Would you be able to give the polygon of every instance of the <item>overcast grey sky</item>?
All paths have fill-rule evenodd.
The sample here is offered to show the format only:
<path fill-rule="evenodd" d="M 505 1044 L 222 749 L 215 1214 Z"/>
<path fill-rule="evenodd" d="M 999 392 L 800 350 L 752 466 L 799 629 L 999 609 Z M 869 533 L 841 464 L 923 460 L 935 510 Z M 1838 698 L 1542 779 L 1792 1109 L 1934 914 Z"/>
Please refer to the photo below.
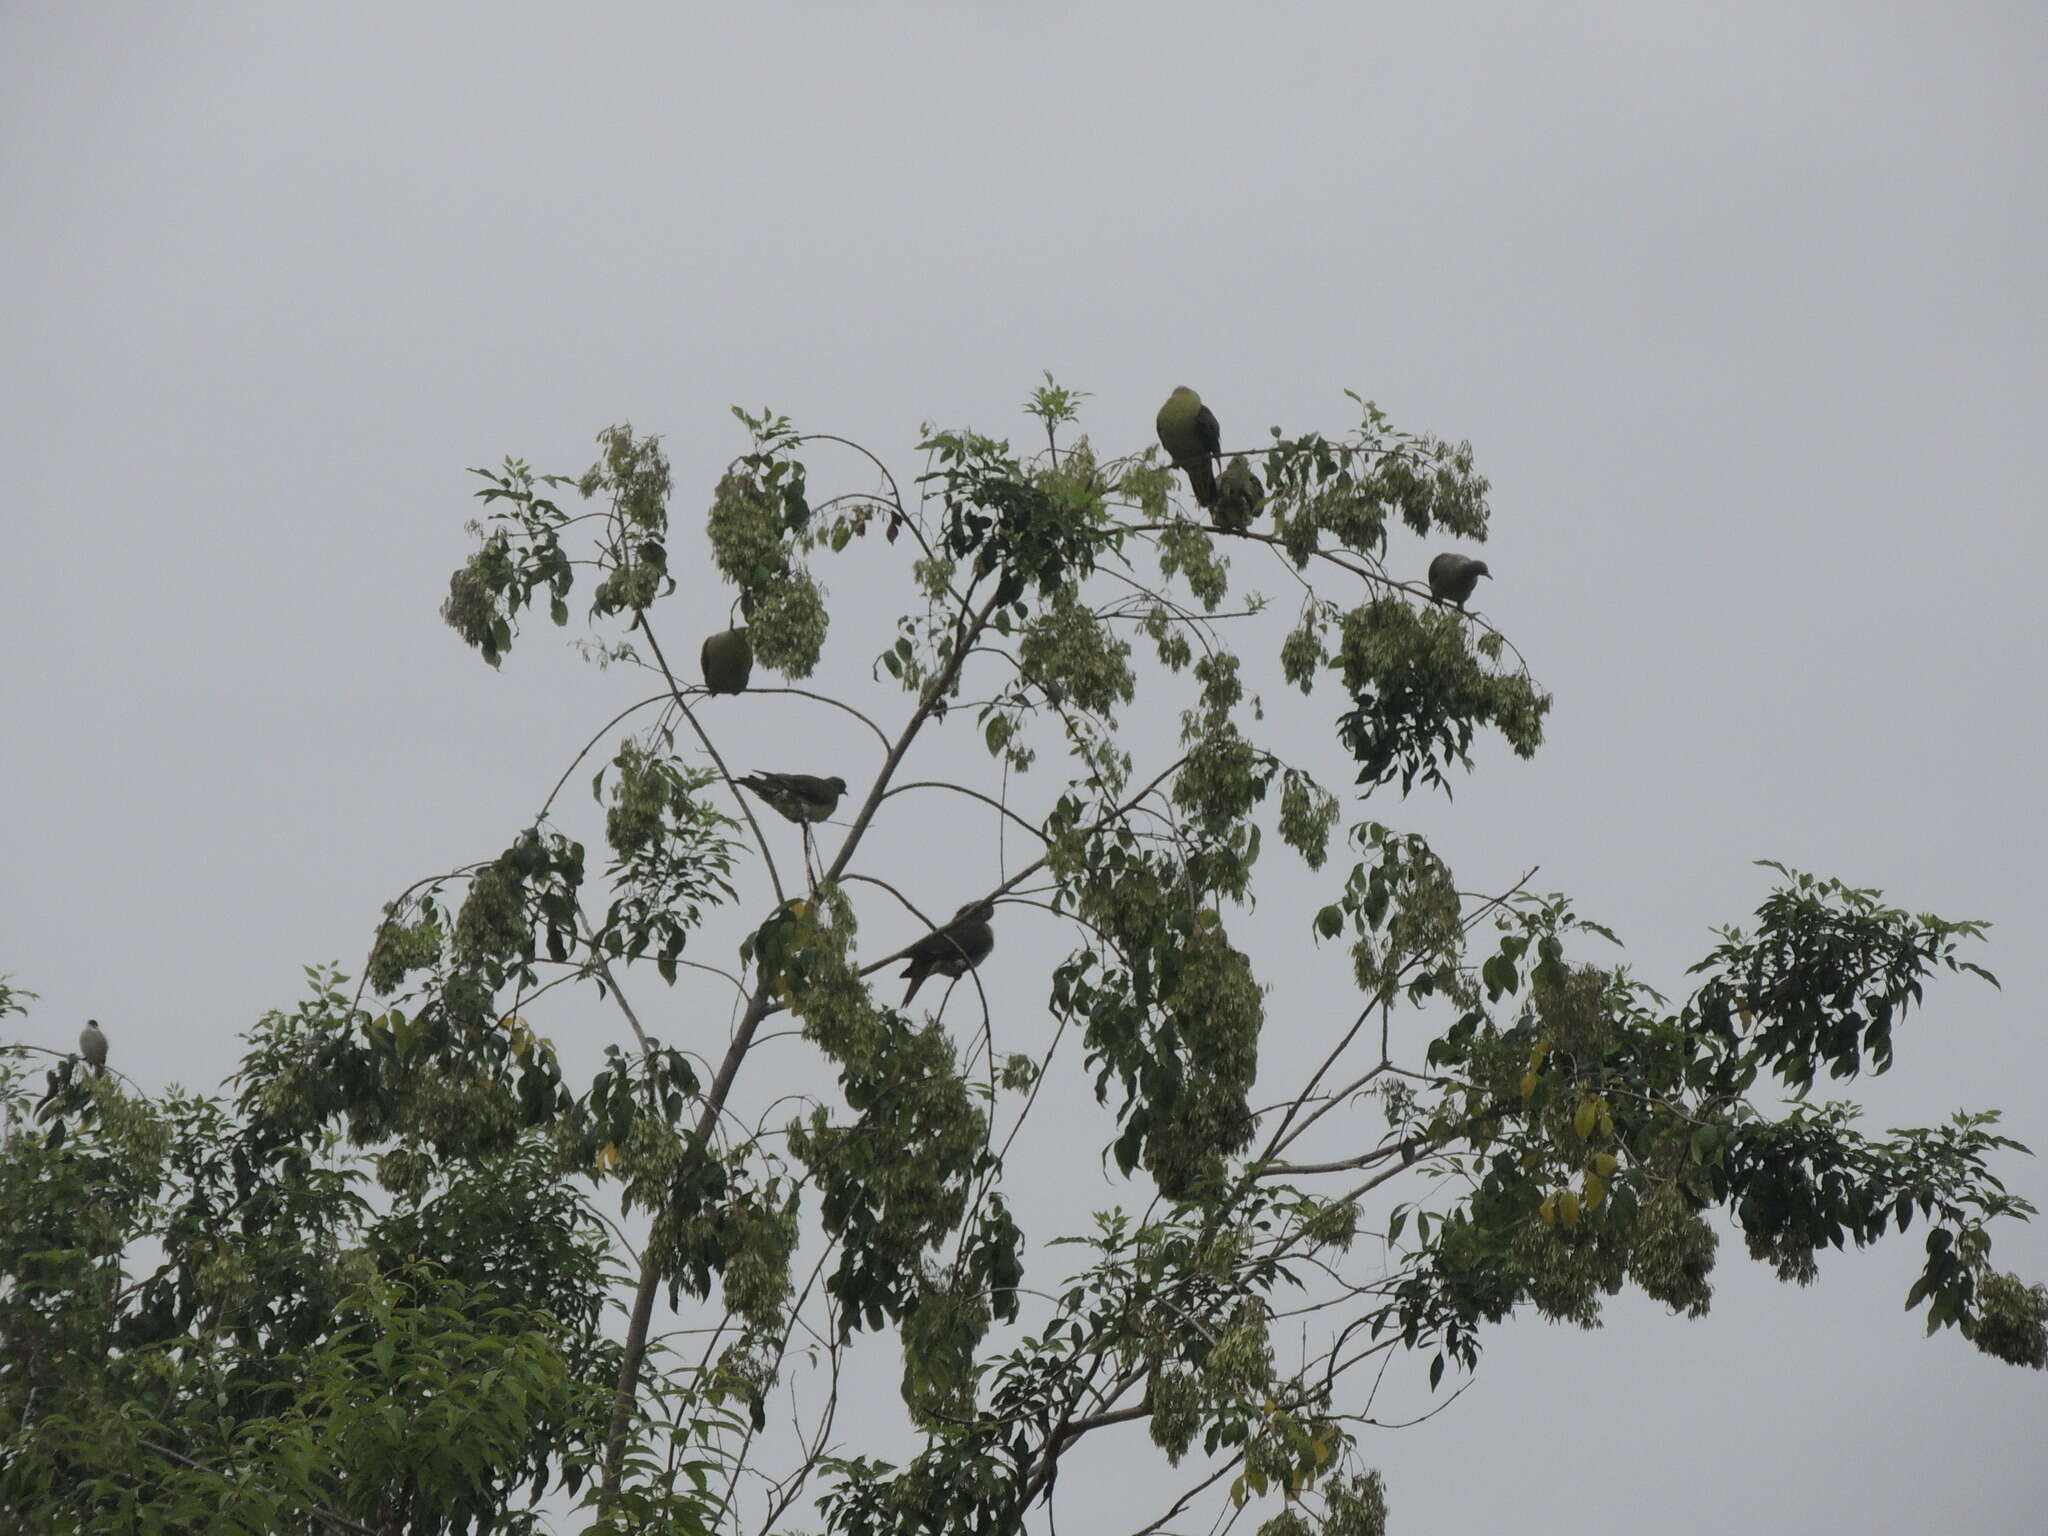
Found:
<path fill-rule="evenodd" d="M 1468 887 L 1499 887 L 1530 866 L 1623 932 L 1639 972 L 1663 988 L 1762 893 L 1761 856 L 1882 887 L 1903 904 L 1998 924 L 1983 955 L 2006 989 L 1944 983 L 1903 1040 L 1894 1077 L 1859 1087 L 1877 1127 L 2000 1104 L 2021 1141 L 2048 1144 L 2043 680 L 2041 425 L 2048 398 L 2048 12 L 2033 4 L 1214 6 L 487 7 L 7 6 L 0 22 L 0 461 L 9 473 L 0 579 L 0 967 L 43 995 L 27 1038 L 61 1046 L 94 1013 L 139 1082 L 216 1083 L 256 1015 L 296 1001 L 303 961 L 358 958 L 380 904 L 414 876 L 502 848 L 616 692 L 541 631 L 493 676 L 436 617 L 470 510 L 468 467 L 511 453 L 574 473 L 608 421 L 667 433 L 685 507 L 742 445 L 728 403 L 765 404 L 885 450 L 904 471 L 922 419 L 1023 434 L 1014 409 L 1044 369 L 1090 392 L 1088 427 L 1108 450 L 1142 446 L 1166 389 L 1191 382 L 1246 446 L 1271 424 L 1344 431 L 1354 387 L 1410 426 L 1471 439 L 1496 489 L 1488 608 L 1558 698 L 1545 750 L 1529 765 L 1492 750 L 1452 806 L 1374 802 L 1373 815 L 1431 833 Z M 1397 1530 L 1621 1531 L 2043 1529 L 2044 1377 L 2000 1366 L 1899 1311 L 1918 1242 L 1831 1259 L 1812 1290 L 1778 1288 L 1725 1244 L 1714 1315 L 1691 1325 L 1624 1303 L 1591 1336 L 1523 1322 L 1491 1334 L 1477 1385 L 1449 1414 L 1363 1447 L 1388 1476 Z M 846 592 L 838 677 L 860 676 L 877 628 Z M 2002 1232 L 2000 1262 L 2048 1278 L 2048 1230 Z M 2048 1165 L 2014 1158 L 2009 1181 L 2041 1201 Z M 1063 1503 L 1065 1531 L 1120 1527 Z"/>

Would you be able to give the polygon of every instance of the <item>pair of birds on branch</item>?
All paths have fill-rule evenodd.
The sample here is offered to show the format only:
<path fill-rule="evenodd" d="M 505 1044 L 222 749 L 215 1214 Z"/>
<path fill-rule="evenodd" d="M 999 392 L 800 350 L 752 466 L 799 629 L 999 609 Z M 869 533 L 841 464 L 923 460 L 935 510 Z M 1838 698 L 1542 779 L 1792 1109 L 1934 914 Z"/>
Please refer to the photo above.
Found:
<path fill-rule="evenodd" d="M 910 981 L 903 1001 L 906 1008 L 926 979 L 934 973 L 956 979 L 981 963 L 993 949 L 993 903 L 984 901 L 963 906 L 945 926 L 927 934 L 906 952 L 907 966 L 901 974 Z M 755 771 L 735 781 L 784 818 L 802 828 L 808 849 L 811 827 L 832 817 L 848 787 L 844 778 L 789 772 Z M 747 688 L 753 664 L 752 648 L 744 627 L 734 627 L 706 638 L 699 656 L 706 689 L 713 694 L 739 694 Z"/>
<path fill-rule="evenodd" d="M 1182 386 L 1175 388 L 1156 416 L 1156 432 L 1173 466 L 1186 473 L 1197 504 L 1210 512 L 1213 524 L 1224 531 L 1241 532 L 1248 528 L 1261 510 L 1265 489 L 1241 453 L 1233 457 L 1219 480 L 1213 462 L 1221 459 L 1221 433 L 1217 418 L 1192 389 Z"/>
<path fill-rule="evenodd" d="M 963 905 L 944 927 L 929 932 L 906 951 L 907 966 L 901 975 L 909 981 L 902 1005 L 908 1006 L 926 979 L 935 974 L 956 979 L 980 964 L 993 951 L 994 939 L 991 923 L 994 909 L 992 901 L 984 900 Z M 844 779 L 804 774 L 756 771 L 737 781 L 786 819 L 805 828 L 829 818 L 847 789 Z"/>
<path fill-rule="evenodd" d="M 1244 532 L 1260 513 L 1265 489 L 1242 454 L 1234 455 L 1219 477 L 1213 465 L 1222 458 L 1220 426 L 1216 417 L 1193 389 L 1182 386 L 1175 388 L 1156 416 L 1156 433 L 1173 466 L 1185 472 L 1197 504 L 1209 512 L 1214 526 L 1227 532 Z M 1491 577 L 1485 562 L 1447 551 L 1434 557 L 1428 570 L 1432 597 L 1464 609 L 1481 577 Z"/>

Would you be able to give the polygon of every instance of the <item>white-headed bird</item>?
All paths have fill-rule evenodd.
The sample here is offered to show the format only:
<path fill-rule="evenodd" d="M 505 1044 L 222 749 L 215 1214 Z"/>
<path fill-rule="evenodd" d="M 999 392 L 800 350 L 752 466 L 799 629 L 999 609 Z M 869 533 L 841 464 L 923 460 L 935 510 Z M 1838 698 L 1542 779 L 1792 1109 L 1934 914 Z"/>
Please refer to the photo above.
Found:
<path fill-rule="evenodd" d="M 97 1074 L 104 1074 L 108 1057 L 108 1041 L 97 1021 L 89 1019 L 79 1036 L 79 1051 L 84 1060 L 92 1066 Z"/>

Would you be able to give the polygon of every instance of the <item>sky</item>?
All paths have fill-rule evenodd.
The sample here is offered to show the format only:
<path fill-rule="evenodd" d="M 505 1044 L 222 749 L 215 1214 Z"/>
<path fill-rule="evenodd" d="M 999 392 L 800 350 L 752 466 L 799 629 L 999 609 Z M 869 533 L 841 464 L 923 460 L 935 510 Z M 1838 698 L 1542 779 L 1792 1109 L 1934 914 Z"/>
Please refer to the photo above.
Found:
<path fill-rule="evenodd" d="M 298 999 L 305 962 L 358 963 L 381 904 L 416 876 L 501 849 L 624 688 L 539 628 L 492 674 L 438 620 L 448 572 L 466 553 L 472 467 L 512 455 L 575 474 L 608 422 L 665 433 L 685 504 L 744 446 L 735 401 L 875 446 L 904 478 L 924 421 L 1028 436 L 1016 407 L 1045 371 L 1090 394 L 1085 425 L 1106 452 L 1140 448 L 1168 389 L 1190 382 L 1245 447 L 1273 426 L 1343 432 L 1354 388 L 1405 425 L 1471 441 L 1494 490 L 1484 606 L 1558 700 L 1533 762 L 1490 748 L 1452 802 L 1373 800 L 1369 814 L 1431 835 L 1469 889 L 1500 889 L 1528 869 L 1622 933 L 1638 973 L 1665 988 L 1767 889 L 1762 857 L 1880 888 L 1902 905 L 1996 924 L 1980 956 L 2005 987 L 1943 982 L 1901 1040 L 1896 1072 L 1855 1086 L 1877 1129 L 1997 1105 L 2021 1142 L 2048 1144 L 2043 759 L 2043 491 L 2029 468 L 2048 395 L 2048 12 L 2013 4 L 1135 6 L 260 6 L 0 8 L 0 461 L 8 470 L 0 580 L 0 967 L 41 997 L 20 1038 L 65 1047 L 93 1014 L 140 1085 L 218 1083 L 255 1018 Z M 1535 1529 L 2040 1530 L 2044 1377 L 2003 1367 L 1899 1310 L 1919 1245 L 1827 1258 L 1813 1288 L 1778 1287 L 1725 1240 L 1713 1315 L 1685 1324 L 1638 1298 L 1590 1335 L 1524 1320 L 1492 1332 L 1476 1384 L 1449 1412 L 1361 1447 L 1388 1478 L 1396 1530 Z M 1106 1434 L 1062 1484 L 1062 1529 L 1131 1530 L 1151 1488 Z M 859 685 L 891 622 L 862 582 L 839 591 L 826 682 Z M 784 699 L 730 724 L 771 768 L 840 744 Z M 1316 991 L 1288 969 L 1269 1007 L 1269 1064 L 1314 1046 Z M 936 839 L 905 834 L 894 865 L 939 911 L 970 894 Z M 1241 931 L 1284 948 L 1319 886 L 1281 869 Z M 1999 1263 L 2048 1278 L 2048 1228 L 2006 1228 Z M 990 963 L 1022 999 L 1039 938 L 1022 932 Z M 2015 1156 L 2000 1168 L 2018 1193 L 2048 1198 L 2048 1168 Z M 818 458 L 813 483 L 871 489 L 858 463 Z M 723 613 L 713 580 L 694 570 L 685 599 Z"/>

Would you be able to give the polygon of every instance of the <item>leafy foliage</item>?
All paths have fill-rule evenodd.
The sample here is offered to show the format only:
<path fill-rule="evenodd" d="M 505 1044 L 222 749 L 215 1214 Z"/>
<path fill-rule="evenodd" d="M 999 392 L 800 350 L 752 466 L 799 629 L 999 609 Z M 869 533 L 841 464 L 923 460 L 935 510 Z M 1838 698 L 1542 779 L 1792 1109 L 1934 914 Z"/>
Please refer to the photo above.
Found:
<path fill-rule="evenodd" d="M 612 426 L 580 478 L 481 470 L 486 518 L 442 612 L 494 668 L 543 594 L 557 625 L 584 581 L 599 663 L 637 665 L 660 690 L 612 715 L 560 778 L 593 756 L 601 874 L 556 793 L 494 853 L 411 886 L 384 910 L 356 994 L 323 968 L 299 1010 L 260 1021 L 230 1099 L 143 1098 L 61 1060 L 34 1103 L 18 1052 L 1 1071 L 0 1500 L 52 1528 L 525 1530 L 537 1499 L 582 1497 L 603 1532 L 776 1528 L 802 1502 L 840 1533 L 1012 1532 L 1055 1493 L 1064 1456 L 1084 1438 L 1133 1424 L 1209 1498 L 1262 1507 L 1261 1532 L 1378 1536 L 1389 1506 L 1358 1429 L 1395 1357 L 1424 1393 L 1477 1366 L 1487 1331 L 1523 1311 L 1589 1328 L 1625 1286 L 1692 1317 L 1710 1309 L 1721 1220 L 1782 1279 L 1812 1282 L 1823 1253 L 1924 1229 L 1909 1304 L 2002 1362 L 2048 1365 L 2048 1289 L 1992 1267 L 1995 1224 L 2033 1214 L 1996 1172 L 2015 1145 L 1988 1111 L 1870 1136 L 1850 1104 L 1809 1102 L 1814 1080 L 1881 1072 L 1935 975 L 1990 976 L 1965 956 L 1985 927 L 1889 907 L 1877 893 L 1781 868 L 1749 931 L 1726 928 L 1675 1005 L 1611 960 L 1614 935 L 1553 894 L 1472 895 L 1423 836 L 1391 825 L 1390 795 L 1449 788 L 1486 730 L 1532 755 L 1551 703 L 1499 629 L 1429 596 L 1414 538 L 1483 540 L 1493 514 L 1470 446 L 1399 429 L 1369 401 L 1348 436 L 1280 433 L 1238 473 L 1222 528 L 1188 513 L 1156 448 L 1108 459 L 1075 432 L 1086 396 L 1046 378 L 1025 405 L 1043 449 L 927 426 L 914 499 L 866 448 L 742 410 L 746 449 L 709 480 L 708 560 L 764 666 L 808 678 L 834 637 L 818 569 L 842 556 L 902 574 L 904 608 L 872 662 L 879 698 L 836 705 L 881 740 L 879 765 L 803 843 L 803 883 L 786 878 L 713 733 L 750 701 L 706 711 L 666 658 L 731 619 L 698 613 L 664 644 L 670 603 L 701 568 L 671 553 L 675 472 L 660 439 Z M 1099 1115 L 1063 1108 L 1054 1137 L 1091 1146 L 1127 1193 L 1083 1227 L 1028 1231 L 1008 1181 L 1068 1073 L 1082 1073 Z M 886 871 L 885 802 L 952 791 L 1001 829 L 1001 871 L 944 862 L 960 890 L 899 889 Z M 1268 1035 L 1274 923 L 1314 933 L 1343 1006 L 1287 1023 L 1320 1065 L 1298 1080 Z M 876 988 L 965 894 L 1005 937 L 994 961 L 894 1006 Z M 912 1450 L 890 1463 L 839 1413 L 839 1381 L 871 1334 L 891 1334 Z M 1285 757 L 1258 690 L 1344 693 L 1332 738 Z M 576 998 L 617 1010 L 620 1037 L 564 1057 L 535 1022 Z M 1027 918 L 1066 934 L 1039 1010 L 1008 946 Z M 987 750 L 966 776 L 934 742 L 957 701 Z M 814 502 L 812 460 L 853 454 L 862 484 Z M 1261 890 L 1259 854 L 1274 831 L 1308 871 Z M 1289 616 L 1243 585 L 1245 569 L 1276 570 L 1300 604 Z M 787 1433 L 768 1414 L 772 1392 L 809 1417 Z M 566 486 L 595 507 L 573 516 L 549 498 Z M 28 998 L 0 980 L 0 1016 Z"/>

